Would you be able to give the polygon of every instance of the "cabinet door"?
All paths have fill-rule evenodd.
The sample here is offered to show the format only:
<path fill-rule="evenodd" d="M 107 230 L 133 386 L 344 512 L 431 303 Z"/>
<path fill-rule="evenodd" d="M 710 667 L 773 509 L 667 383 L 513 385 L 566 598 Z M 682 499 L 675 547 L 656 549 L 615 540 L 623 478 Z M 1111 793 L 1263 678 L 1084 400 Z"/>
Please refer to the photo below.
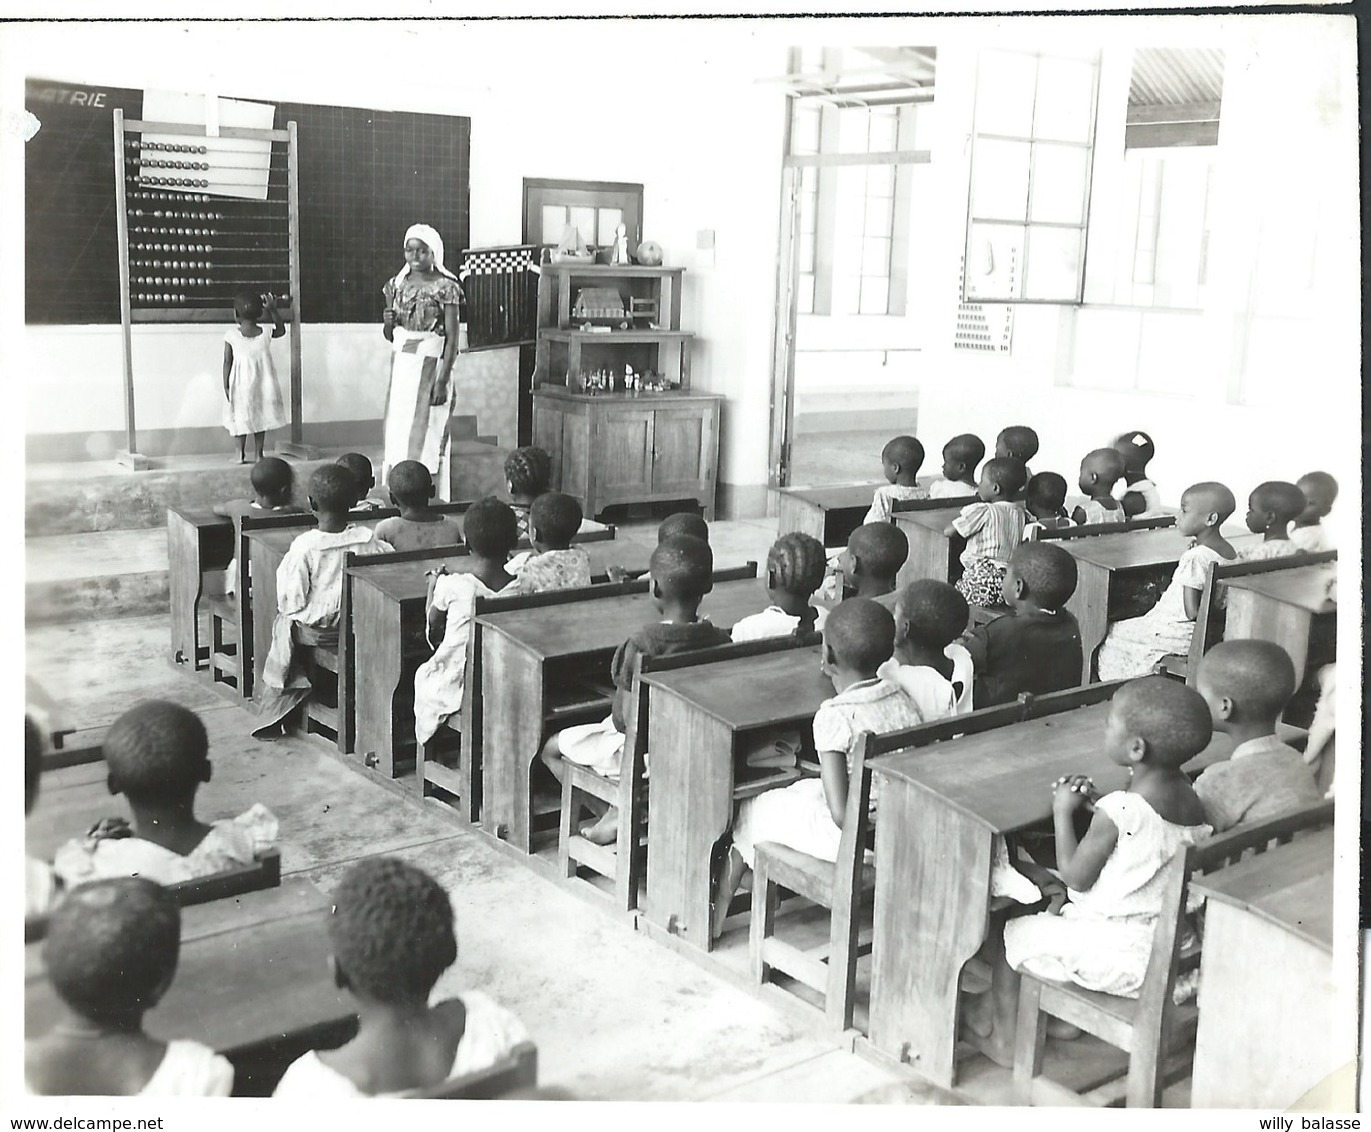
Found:
<path fill-rule="evenodd" d="M 532 444 L 548 452 L 551 459 L 551 489 L 556 490 L 563 490 L 563 435 L 564 415 L 543 402 L 536 406 L 534 418 Z"/>
<path fill-rule="evenodd" d="M 611 503 L 615 496 L 646 493 L 651 489 L 653 413 L 650 409 L 630 408 L 605 408 L 600 411 L 599 435 L 592 472 L 597 482 L 596 498 Z"/>
<path fill-rule="evenodd" d="M 695 495 L 708 488 L 715 440 L 714 411 L 710 404 L 699 404 L 686 407 L 655 410 L 652 490 L 657 496 L 679 491 L 684 495 Z"/>

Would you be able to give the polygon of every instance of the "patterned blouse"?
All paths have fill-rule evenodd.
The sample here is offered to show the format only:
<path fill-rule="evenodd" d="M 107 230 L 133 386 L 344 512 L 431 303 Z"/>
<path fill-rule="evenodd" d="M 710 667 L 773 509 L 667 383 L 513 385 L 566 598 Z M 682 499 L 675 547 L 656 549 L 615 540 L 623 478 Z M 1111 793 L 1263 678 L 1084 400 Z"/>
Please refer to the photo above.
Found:
<path fill-rule="evenodd" d="M 389 280 L 383 289 L 387 307 L 396 311 L 396 325 L 408 331 L 419 333 L 432 332 L 445 335 L 444 306 L 458 304 L 465 300 L 459 283 L 442 274 L 434 281 L 419 281 L 411 274 L 406 276 L 397 287 L 394 279 Z"/>

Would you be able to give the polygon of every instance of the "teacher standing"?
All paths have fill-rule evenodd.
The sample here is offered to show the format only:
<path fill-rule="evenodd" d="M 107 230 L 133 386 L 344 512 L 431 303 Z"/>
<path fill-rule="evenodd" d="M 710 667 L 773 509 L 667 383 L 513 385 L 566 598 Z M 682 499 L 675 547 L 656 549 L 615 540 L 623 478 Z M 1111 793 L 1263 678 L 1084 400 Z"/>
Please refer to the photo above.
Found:
<path fill-rule="evenodd" d="M 404 242 L 405 266 L 385 286 L 384 336 L 392 345 L 389 384 L 385 411 L 382 483 L 387 482 L 391 467 L 404 460 L 418 460 L 432 473 L 439 497 L 447 499 L 449 489 L 447 472 L 448 422 L 452 407 L 451 373 L 458 347 L 459 307 L 464 295 L 455 276 L 444 267 L 443 239 L 433 227 L 416 223 L 407 230 Z"/>

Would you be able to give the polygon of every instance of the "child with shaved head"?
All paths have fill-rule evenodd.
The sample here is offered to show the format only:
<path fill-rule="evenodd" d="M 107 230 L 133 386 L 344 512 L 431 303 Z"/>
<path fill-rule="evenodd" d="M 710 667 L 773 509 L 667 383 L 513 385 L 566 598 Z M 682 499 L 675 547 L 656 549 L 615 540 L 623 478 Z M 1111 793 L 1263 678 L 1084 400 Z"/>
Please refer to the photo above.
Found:
<path fill-rule="evenodd" d="M 892 605 L 897 574 L 908 558 L 908 540 L 904 533 L 891 523 L 866 523 L 856 529 L 849 538 L 846 548 L 837 556 L 833 572 L 818 594 L 820 601 L 835 601 L 855 597 L 880 599 Z"/>
<path fill-rule="evenodd" d="M 1114 484 L 1125 475 L 1125 461 L 1120 452 L 1113 447 L 1096 449 L 1087 454 L 1081 463 L 1078 484 L 1079 488 L 1087 497 L 1083 503 L 1075 507 L 1071 517 L 1079 525 L 1124 522 L 1126 516 L 1121 504 L 1113 495 Z"/>
<path fill-rule="evenodd" d="M 1306 502 L 1305 508 L 1294 521 L 1289 534 L 1290 540 L 1301 549 L 1312 553 L 1335 549 L 1335 545 L 1327 526 L 1321 522 L 1329 514 L 1338 494 L 1338 483 L 1333 476 L 1325 472 L 1315 471 L 1299 478 L 1297 484 Z"/>
<path fill-rule="evenodd" d="M 1112 446 L 1123 456 L 1126 490 L 1120 499 L 1126 518 L 1149 518 L 1166 514 L 1158 487 L 1148 476 L 1147 466 L 1155 455 L 1155 444 L 1150 435 L 1140 430 L 1131 430 L 1116 437 Z"/>
<path fill-rule="evenodd" d="M 897 501 L 928 499 L 929 491 L 917 483 L 917 474 L 923 462 L 925 454 L 922 444 L 914 436 L 902 435 L 894 438 L 887 443 L 882 452 L 883 471 L 888 482 L 875 490 L 871 507 L 863 521 L 867 523 L 889 522 L 892 516 L 892 504 Z"/>
<path fill-rule="evenodd" d="M 430 471 L 423 463 L 412 460 L 398 462 L 391 470 L 387 485 L 392 502 L 400 510 L 400 514 L 383 520 L 376 525 L 376 537 L 388 543 L 398 552 L 441 547 L 452 547 L 462 543 L 462 533 L 456 519 L 437 512 L 431 506 L 436 490 Z"/>
<path fill-rule="evenodd" d="M 1245 561 L 1263 560 L 1297 554 L 1301 548 L 1289 538 L 1289 526 L 1306 510 L 1307 500 L 1297 485 L 1282 481 L 1268 481 L 1259 485 L 1250 495 L 1246 523 L 1251 532 L 1264 535 L 1262 542 L 1244 545 L 1238 555 Z"/>
<path fill-rule="evenodd" d="M 962 498 L 976 494 L 978 484 L 976 472 L 977 467 L 984 458 L 986 449 L 983 441 L 973 434 L 959 434 L 948 441 L 943 450 L 942 478 L 934 481 L 929 488 L 930 498 Z"/>
<path fill-rule="evenodd" d="M 1237 553 L 1220 532 L 1221 526 L 1237 506 L 1231 490 L 1218 482 L 1203 482 L 1190 486 L 1182 496 L 1175 530 L 1194 539 L 1192 546 L 1181 555 L 1172 579 L 1156 605 L 1143 616 L 1114 622 L 1099 653 L 1098 667 L 1100 680 L 1124 679 L 1149 673 L 1163 656 L 1185 653 L 1189 650 L 1200 599 L 1210 564 L 1235 561 Z"/>
<path fill-rule="evenodd" d="M 1250 639 L 1221 642 L 1204 655 L 1197 672 L 1196 688 L 1210 709 L 1214 728 L 1229 735 L 1236 744 L 1228 760 L 1211 765 L 1196 779 L 1195 790 L 1216 833 L 1239 824 L 1269 819 L 1296 808 L 1319 801 L 1321 794 L 1312 771 L 1298 752 L 1275 736 L 1276 723 L 1296 689 L 1294 662 L 1280 646 L 1270 641 Z"/>
<path fill-rule="evenodd" d="M 753 860 L 757 843 L 776 842 L 827 861 L 836 861 L 847 803 L 850 769 L 862 732 L 882 734 L 915 726 L 925 721 L 915 704 L 898 686 L 880 678 L 878 668 L 893 655 L 896 624 L 890 612 L 875 601 L 855 597 L 837 605 L 829 615 L 824 626 L 823 666 L 837 693 L 820 706 L 813 720 L 813 735 L 820 763 L 821 777 L 803 779 L 784 788 L 767 791 L 740 804 L 733 827 L 733 844 L 721 875 L 715 908 L 714 935 L 720 934 L 731 900 Z"/>

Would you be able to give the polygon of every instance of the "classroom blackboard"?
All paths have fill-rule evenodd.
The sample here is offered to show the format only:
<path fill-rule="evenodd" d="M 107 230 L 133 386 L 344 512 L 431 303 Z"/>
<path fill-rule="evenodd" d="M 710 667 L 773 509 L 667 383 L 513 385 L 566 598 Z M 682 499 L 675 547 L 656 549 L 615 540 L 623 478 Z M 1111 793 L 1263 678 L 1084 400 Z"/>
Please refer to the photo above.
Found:
<path fill-rule="evenodd" d="M 302 321 L 318 323 L 380 323 L 383 283 L 403 265 L 403 235 L 412 222 L 431 223 L 444 237 L 449 264 L 455 272 L 458 252 L 469 243 L 470 120 L 463 117 L 277 102 L 275 127 L 298 123 Z M 26 86 L 26 105 L 42 125 L 26 146 L 26 321 L 31 324 L 118 323 L 120 318 L 112 111 L 121 107 L 128 119 L 142 118 L 142 91 L 31 79 Z M 265 278 L 260 286 L 280 293 L 288 290 L 285 279 Z M 273 160 L 272 193 L 283 174 Z M 226 204 L 221 210 L 233 224 L 234 209 Z M 187 205 L 215 210 L 213 201 Z"/>

